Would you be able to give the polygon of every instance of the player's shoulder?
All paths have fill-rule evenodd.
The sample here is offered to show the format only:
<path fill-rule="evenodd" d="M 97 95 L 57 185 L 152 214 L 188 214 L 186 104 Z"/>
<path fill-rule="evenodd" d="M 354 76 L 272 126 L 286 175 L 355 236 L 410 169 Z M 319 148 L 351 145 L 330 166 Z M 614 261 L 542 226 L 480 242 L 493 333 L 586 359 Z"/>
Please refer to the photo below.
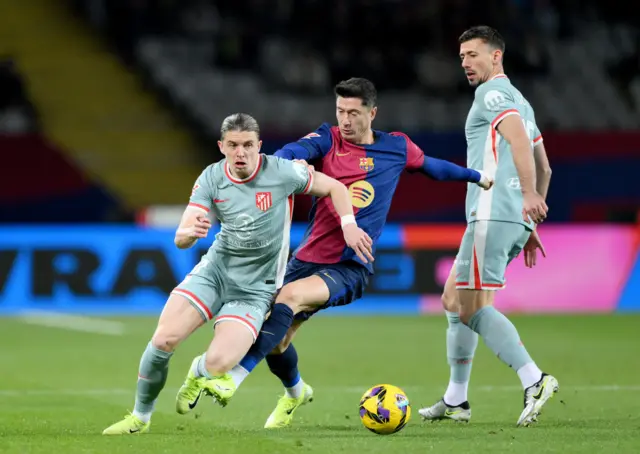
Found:
<path fill-rule="evenodd" d="M 202 172 L 201 171 L 201 176 L 205 178 L 210 181 L 214 181 L 217 177 L 217 175 L 222 175 L 224 171 L 224 165 L 226 165 L 226 160 L 222 158 L 222 160 L 211 164 L 204 168 Z"/>
<path fill-rule="evenodd" d="M 338 128 L 327 123 L 322 123 L 318 128 L 302 137 L 300 140 L 309 139 L 331 138 L 337 132 Z"/>
<path fill-rule="evenodd" d="M 304 165 L 300 164 L 288 159 L 283 158 L 273 155 L 263 155 L 263 163 L 262 161 L 263 170 L 269 172 L 278 172 L 297 169 L 298 166 L 304 168 Z"/>
<path fill-rule="evenodd" d="M 502 98 L 513 99 L 513 87 L 507 78 L 497 78 L 486 81 L 477 87 L 475 93 L 475 99 L 486 104 L 491 104 L 497 98 Z"/>
<path fill-rule="evenodd" d="M 406 133 L 398 131 L 393 131 L 387 133 L 381 132 L 382 136 L 387 140 L 392 149 L 396 149 L 401 151 L 405 151 L 409 145 L 413 143 L 411 139 Z"/>

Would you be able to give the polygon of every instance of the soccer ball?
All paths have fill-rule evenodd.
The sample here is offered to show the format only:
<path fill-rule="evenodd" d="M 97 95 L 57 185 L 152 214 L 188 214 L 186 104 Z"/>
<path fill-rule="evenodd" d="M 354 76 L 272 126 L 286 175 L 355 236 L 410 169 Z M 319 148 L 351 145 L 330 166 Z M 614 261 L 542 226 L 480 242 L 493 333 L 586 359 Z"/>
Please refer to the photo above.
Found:
<path fill-rule="evenodd" d="M 387 384 L 381 384 L 373 387 L 365 392 L 360 401 L 359 412 L 362 423 L 367 429 L 377 434 L 384 435 L 392 434 L 398 432 L 406 425 L 410 418 L 411 414 L 411 409 L 409 401 L 405 393 L 399 388 L 395 386 Z"/>

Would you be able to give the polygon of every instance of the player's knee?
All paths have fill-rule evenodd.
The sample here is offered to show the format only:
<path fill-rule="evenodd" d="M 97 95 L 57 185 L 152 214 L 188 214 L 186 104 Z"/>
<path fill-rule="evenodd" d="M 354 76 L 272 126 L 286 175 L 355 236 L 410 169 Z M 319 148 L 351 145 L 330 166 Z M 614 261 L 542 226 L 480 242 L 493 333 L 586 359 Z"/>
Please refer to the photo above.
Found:
<path fill-rule="evenodd" d="M 162 327 L 159 327 L 154 334 L 152 338 L 151 343 L 154 347 L 160 350 L 168 352 L 173 352 L 178 346 L 182 340 L 180 336 Z"/>
<path fill-rule="evenodd" d="M 444 310 L 451 312 L 458 312 L 459 306 L 457 300 L 457 295 L 454 289 L 453 292 L 445 290 L 442 295 L 441 299 Z"/>
<path fill-rule="evenodd" d="M 301 285 L 289 284 L 282 288 L 278 295 L 276 302 L 284 304 L 291 308 L 294 313 L 298 313 L 303 309 L 302 306 L 304 302 L 304 292 Z"/>
<path fill-rule="evenodd" d="M 225 354 L 225 352 L 217 352 L 214 354 L 207 353 L 205 360 L 205 365 L 207 370 L 212 374 L 217 375 L 225 373 L 232 369 L 236 364 L 237 360 L 234 356 L 229 354 Z"/>

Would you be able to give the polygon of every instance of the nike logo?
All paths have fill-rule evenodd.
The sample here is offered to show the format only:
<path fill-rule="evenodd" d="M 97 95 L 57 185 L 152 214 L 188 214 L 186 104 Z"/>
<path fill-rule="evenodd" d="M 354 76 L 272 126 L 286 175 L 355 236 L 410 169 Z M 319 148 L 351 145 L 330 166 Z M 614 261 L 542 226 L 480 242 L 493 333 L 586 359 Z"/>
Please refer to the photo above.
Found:
<path fill-rule="evenodd" d="M 265 331 L 264 330 L 260 332 L 262 333 L 274 336 L 274 333 Z"/>
<path fill-rule="evenodd" d="M 245 314 L 245 315 L 248 319 L 253 320 L 255 321 L 256 319 L 248 313 Z"/>
<path fill-rule="evenodd" d="M 196 407 L 197 404 L 199 400 L 202 393 L 202 389 L 198 394 L 195 400 L 194 401 L 189 403 L 188 405 L 191 410 Z"/>
<path fill-rule="evenodd" d="M 131 434 L 140 432 L 140 429 L 129 429 L 129 433 L 131 433 Z"/>
<path fill-rule="evenodd" d="M 533 399 L 540 399 L 541 396 L 544 389 L 544 386 L 542 386 L 537 394 L 533 396 Z"/>
<path fill-rule="evenodd" d="M 288 409 L 286 412 L 287 415 L 291 415 L 293 413 L 294 409 L 292 408 L 293 409 Z"/>
<path fill-rule="evenodd" d="M 232 389 L 224 387 L 223 387 L 219 385 L 216 385 L 216 387 L 218 390 L 225 391 L 229 391 Z"/>
<path fill-rule="evenodd" d="M 337 283 L 333 277 L 328 273 L 327 272 L 323 272 L 321 273 L 330 279 L 335 283 L 337 284 Z"/>
<path fill-rule="evenodd" d="M 335 153 L 338 156 L 347 156 L 351 154 L 351 152 L 343 153 L 341 153 L 336 150 Z"/>
<path fill-rule="evenodd" d="M 462 412 L 459 410 L 454 411 L 446 410 L 445 412 L 445 416 L 453 416 L 460 413 Z"/>
<path fill-rule="evenodd" d="M 226 202 L 230 199 L 214 199 L 213 202 L 216 203 L 221 203 Z"/>

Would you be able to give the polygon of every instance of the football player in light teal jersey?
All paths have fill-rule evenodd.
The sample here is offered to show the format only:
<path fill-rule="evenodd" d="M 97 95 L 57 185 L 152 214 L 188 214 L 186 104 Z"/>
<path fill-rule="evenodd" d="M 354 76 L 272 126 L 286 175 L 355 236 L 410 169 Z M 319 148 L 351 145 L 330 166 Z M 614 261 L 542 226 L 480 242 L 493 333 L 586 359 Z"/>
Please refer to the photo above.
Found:
<path fill-rule="evenodd" d="M 460 38 L 460 56 L 469 84 L 476 88 L 474 100 L 468 115 L 465 128 L 467 142 L 468 166 L 481 170 L 496 180 L 489 191 L 479 191 L 469 184 L 466 202 L 467 227 L 454 265 L 445 286 L 443 303 L 449 323 L 447 334 L 447 355 L 451 370 L 450 382 L 443 399 L 432 406 L 418 411 L 424 418 L 430 420 L 447 419 L 469 421 L 471 414 L 467 396 L 472 360 L 480 335 L 491 350 L 504 362 L 516 371 L 524 389 L 524 408 L 517 422 L 518 426 L 527 426 L 536 421 L 544 404 L 558 389 L 558 382 L 553 376 L 543 373 L 531 358 L 512 323 L 493 307 L 495 291 L 504 287 L 506 266 L 523 250 L 526 266 L 535 266 L 538 247 L 545 254 L 542 244 L 534 229 L 536 224 L 545 220 L 548 208 L 545 203 L 551 172 L 540 132 L 536 124 L 533 108 L 504 73 L 502 62 L 505 44 L 499 33 L 488 26 L 478 26 L 465 31 Z"/>
<path fill-rule="evenodd" d="M 289 251 L 289 234 L 294 194 L 310 194 L 320 197 L 329 196 L 341 220 L 345 241 L 365 263 L 372 259 L 371 238 L 356 224 L 349 192 L 343 184 L 319 172 L 312 172 L 304 165 L 276 157 L 260 154 L 259 128 L 255 119 L 245 114 L 235 114 L 226 118 L 222 125 L 219 146 L 226 159 L 206 168 L 197 180 L 175 236 L 176 247 L 183 249 L 192 247 L 198 239 L 205 238 L 211 225 L 207 215 L 213 213 L 220 220 L 221 228 L 208 252 L 171 294 L 161 314 L 156 331 L 143 354 L 140 362 L 134 411 L 123 419 L 104 430 L 107 435 L 142 433 L 148 431 L 155 402 L 166 381 L 169 361 L 176 347 L 202 325 L 214 318 L 215 336 L 206 353 L 195 358 L 186 380 L 177 397 L 176 408 L 179 413 L 187 413 L 208 390 L 214 378 L 224 376 L 247 352 L 257 337 L 276 291 L 282 284 Z"/>

